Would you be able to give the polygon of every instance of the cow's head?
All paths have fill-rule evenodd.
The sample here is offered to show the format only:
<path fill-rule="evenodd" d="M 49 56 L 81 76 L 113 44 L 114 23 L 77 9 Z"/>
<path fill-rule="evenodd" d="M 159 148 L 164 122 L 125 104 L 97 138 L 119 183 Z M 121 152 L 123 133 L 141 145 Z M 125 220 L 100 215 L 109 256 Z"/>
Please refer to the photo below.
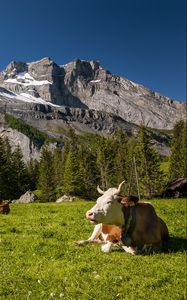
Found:
<path fill-rule="evenodd" d="M 102 191 L 99 187 L 97 189 L 100 194 L 102 194 L 102 196 L 98 198 L 94 207 L 89 210 L 86 214 L 86 218 L 93 224 L 101 223 L 108 224 L 118 225 L 119 226 L 124 224 L 124 217 L 122 209 L 122 204 L 121 206 L 120 199 L 121 199 L 120 194 L 124 180 L 119 186 L 118 188 L 109 188 L 106 192 Z"/>

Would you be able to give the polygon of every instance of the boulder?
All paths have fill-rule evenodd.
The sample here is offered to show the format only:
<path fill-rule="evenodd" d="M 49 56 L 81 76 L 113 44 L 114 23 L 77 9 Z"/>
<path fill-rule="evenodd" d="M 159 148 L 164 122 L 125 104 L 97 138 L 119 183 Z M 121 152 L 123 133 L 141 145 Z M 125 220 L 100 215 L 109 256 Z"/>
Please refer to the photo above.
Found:
<path fill-rule="evenodd" d="M 75 197 L 70 195 L 64 195 L 55 201 L 58 203 L 67 202 L 73 202 L 75 199 Z"/>
<path fill-rule="evenodd" d="M 28 191 L 20 197 L 16 202 L 17 203 L 32 203 L 36 201 L 38 197 L 30 191 Z"/>

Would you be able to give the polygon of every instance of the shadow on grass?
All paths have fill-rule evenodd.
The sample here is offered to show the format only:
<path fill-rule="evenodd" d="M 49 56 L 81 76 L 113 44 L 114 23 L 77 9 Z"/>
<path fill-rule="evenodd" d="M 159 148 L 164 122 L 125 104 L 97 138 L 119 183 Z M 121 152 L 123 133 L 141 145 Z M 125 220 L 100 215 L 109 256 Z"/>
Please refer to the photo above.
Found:
<path fill-rule="evenodd" d="M 187 239 L 178 237 L 170 237 L 168 241 L 164 246 L 163 244 L 163 252 L 168 253 L 172 253 L 170 252 L 174 253 L 181 252 L 187 250 Z"/>
<path fill-rule="evenodd" d="M 187 250 L 187 239 L 178 237 L 170 237 L 168 241 L 162 247 L 161 251 L 156 252 L 152 249 L 148 249 L 148 251 L 141 251 L 137 254 L 140 255 L 146 256 L 149 255 L 154 255 L 158 254 L 163 253 L 167 254 L 172 253 L 182 252 Z M 112 252 L 117 252 L 121 251 L 123 252 L 125 251 L 121 249 L 116 247 L 117 248 L 113 248 Z"/>

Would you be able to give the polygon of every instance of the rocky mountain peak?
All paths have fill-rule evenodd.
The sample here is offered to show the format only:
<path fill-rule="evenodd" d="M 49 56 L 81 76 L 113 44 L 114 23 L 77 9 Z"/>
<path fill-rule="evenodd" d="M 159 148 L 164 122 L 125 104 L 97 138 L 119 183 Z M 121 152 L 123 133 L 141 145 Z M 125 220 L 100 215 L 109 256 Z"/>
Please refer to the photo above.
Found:
<path fill-rule="evenodd" d="M 20 73 L 28 71 L 28 67 L 27 63 L 23 62 L 19 62 L 13 61 L 10 63 L 9 63 L 5 70 L 6 71 L 1 72 L 1 73 L 3 80 L 5 80 L 9 78 L 14 78 Z"/>
<path fill-rule="evenodd" d="M 53 80 L 53 77 L 57 76 L 61 74 L 61 69 L 52 59 L 47 57 L 41 60 L 34 62 L 29 63 L 28 68 L 28 73 L 36 80 L 42 81 L 43 80 L 47 80 L 51 82 L 52 84 Z"/>
<path fill-rule="evenodd" d="M 172 128 L 175 122 L 180 119 L 185 117 L 185 104 L 173 100 L 167 97 L 161 95 L 127 79 L 112 74 L 108 71 L 101 67 L 100 63 L 96 61 L 85 61 L 78 59 L 62 66 L 57 65 L 51 58 L 47 57 L 37 61 L 29 63 L 21 62 L 11 62 L 4 71 L 0 73 L 0 86 L 3 88 L 16 94 L 17 100 L 20 95 L 20 101 L 28 101 L 28 99 L 37 102 L 42 101 L 63 107 L 77 108 L 91 110 L 99 111 L 114 115 L 124 120 L 138 125 L 142 124 L 153 128 L 168 129 Z"/>

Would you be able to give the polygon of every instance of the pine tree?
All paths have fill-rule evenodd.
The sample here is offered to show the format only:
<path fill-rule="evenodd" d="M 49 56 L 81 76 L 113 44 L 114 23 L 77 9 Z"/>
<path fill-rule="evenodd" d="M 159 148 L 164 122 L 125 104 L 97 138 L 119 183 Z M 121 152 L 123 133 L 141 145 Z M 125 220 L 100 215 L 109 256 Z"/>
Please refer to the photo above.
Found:
<path fill-rule="evenodd" d="M 21 150 L 19 146 L 12 152 L 11 153 L 11 148 L 8 139 L 4 140 L 0 138 L 0 198 L 9 199 L 16 199 L 21 196 L 22 193 L 26 192 L 27 188 L 28 190 L 29 185 L 28 172 L 27 174 L 25 163 L 23 162 L 23 158 Z"/>
<path fill-rule="evenodd" d="M 39 174 L 39 163 L 38 161 L 31 158 L 27 165 L 27 170 L 29 178 L 29 186 L 30 190 L 35 190 L 37 186 Z"/>
<path fill-rule="evenodd" d="M 157 194 L 159 193 L 163 185 L 164 181 L 164 177 L 159 165 L 159 157 L 157 152 L 150 145 L 150 140 L 146 134 L 145 130 L 142 126 L 139 131 L 138 142 L 136 149 L 136 159 L 138 175 L 139 179 L 140 191 L 141 194 L 147 196 L 152 197 L 152 195 Z"/>
<path fill-rule="evenodd" d="M 28 190 L 29 186 L 29 178 L 28 173 L 26 169 L 26 166 L 23 160 L 23 157 L 21 149 L 18 145 L 15 150 L 13 152 L 11 156 L 11 184 L 10 188 L 11 196 L 17 198 L 19 197 Z"/>
<path fill-rule="evenodd" d="M 114 160 L 116 150 L 115 146 L 116 144 L 115 140 L 110 138 L 101 137 L 99 138 L 98 138 L 96 154 L 96 163 L 100 173 L 100 184 L 102 189 L 104 190 L 110 187 L 115 182 L 116 172 L 115 173 L 116 168 L 115 163 L 115 158 Z"/>
<path fill-rule="evenodd" d="M 78 159 L 79 159 L 78 155 L 79 147 L 78 139 L 76 135 L 74 130 L 70 128 L 68 132 L 68 141 L 66 141 L 65 146 L 63 153 L 64 170 L 63 183 L 63 190 L 65 194 L 72 195 L 81 195 L 82 191 L 82 185 L 83 185 L 81 176 L 81 172 Z"/>
<path fill-rule="evenodd" d="M 119 183 L 125 180 L 126 182 L 125 189 L 127 186 L 127 182 L 129 178 L 128 169 L 128 137 L 126 133 L 124 131 L 120 130 L 114 135 L 114 138 L 115 144 L 113 145 L 115 153 L 114 158 L 114 170 L 115 176 L 113 185 L 117 186 Z"/>
<path fill-rule="evenodd" d="M 79 169 L 79 165 L 77 159 L 77 157 L 74 152 L 70 149 L 66 159 L 64 173 L 63 184 L 64 182 L 63 187 L 64 193 L 68 195 L 80 195 L 81 193 L 81 181 Z"/>
<path fill-rule="evenodd" d="M 182 152 L 181 167 L 181 173 L 182 177 L 187 178 L 187 122 L 185 122 L 184 125 L 182 132 L 182 147 L 181 154 Z"/>
<path fill-rule="evenodd" d="M 137 142 L 134 137 L 132 137 L 128 139 L 127 143 L 127 147 L 128 151 L 127 150 L 126 165 L 126 176 L 125 178 L 126 182 L 124 186 L 125 190 L 125 193 L 128 195 L 138 195 L 138 184 L 137 180 L 138 180 L 135 168 L 136 167 L 135 165 L 136 161 L 134 160 L 136 156 L 136 152 Z"/>
<path fill-rule="evenodd" d="M 68 139 L 65 139 L 64 142 L 63 149 L 62 147 L 61 156 L 62 154 L 61 158 L 62 166 L 61 164 L 62 170 L 62 174 L 64 173 L 66 158 L 67 160 L 67 156 L 69 152 L 70 148 L 70 143 Z"/>
<path fill-rule="evenodd" d="M 97 195 L 97 192 L 96 187 L 99 183 L 99 172 L 96 163 L 96 158 L 91 148 L 85 145 L 81 145 L 79 148 L 78 156 L 79 170 L 79 175 L 81 182 L 81 196 L 91 199 Z"/>
<path fill-rule="evenodd" d="M 55 190 L 57 198 L 61 197 L 63 193 L 63 180 L 64 166 L 64 162 L 63 160 L 64 158 L 62 154 L 62 150 L 60 148 L 56 147 L 53 153 L 53 162 L 54 174 L 54 178 Z"/>
<path fill-rule="evenodd" d="M 53 155 L 51 151 L 46 148 L 48 147 L 43 147 L 42 149 L 40 161 L 39 166 L 39 173 L 38 188 L 41 189 L 42 193 L 41 201 L 54 201 L 55 199 L 55 191 L 54 174 L 53 159 Z"/>
<path fill-rule="evenodd" d="M 68 144 L 70 145 L 68 145 L 72 152 L 76 155 L 78 151 L 78 139 L 75 133 L 74 129 L 70 128 L 67 134 L 68 140 Z"/>
<path fill-rule="evenodd" d="M 187 173 L 186 169 L 187 157 L 186 159 L 187 144 L 186 125 L 184 121 L 181 120 L 175 124 L 173 131 L 172 145 L 171 147 L 170 166 L 170 170 L 169 168 L 170 174 L 170 178 L 171 180 L 175 178 L 186 177 Z"/>
<path fill-rule="evenodd" d="M 10 144 L 8 139 L 7 136 L 4 140 L 4 146 L 7 160 L 10 161 L 11 160 L 11 156 L 12 152 Z"/>
<path fill-rule="evenodd" d="M 6 198 L 10 195 L 7 195 L 7 182 L 6 182 L 8 174 L 9 174 L 9 170 L 7 161 L 7 157 L 5 147 L 5 143 L 3 139 L 1 137 L 0 140 L 0 199 L 5 198 Z"/>

